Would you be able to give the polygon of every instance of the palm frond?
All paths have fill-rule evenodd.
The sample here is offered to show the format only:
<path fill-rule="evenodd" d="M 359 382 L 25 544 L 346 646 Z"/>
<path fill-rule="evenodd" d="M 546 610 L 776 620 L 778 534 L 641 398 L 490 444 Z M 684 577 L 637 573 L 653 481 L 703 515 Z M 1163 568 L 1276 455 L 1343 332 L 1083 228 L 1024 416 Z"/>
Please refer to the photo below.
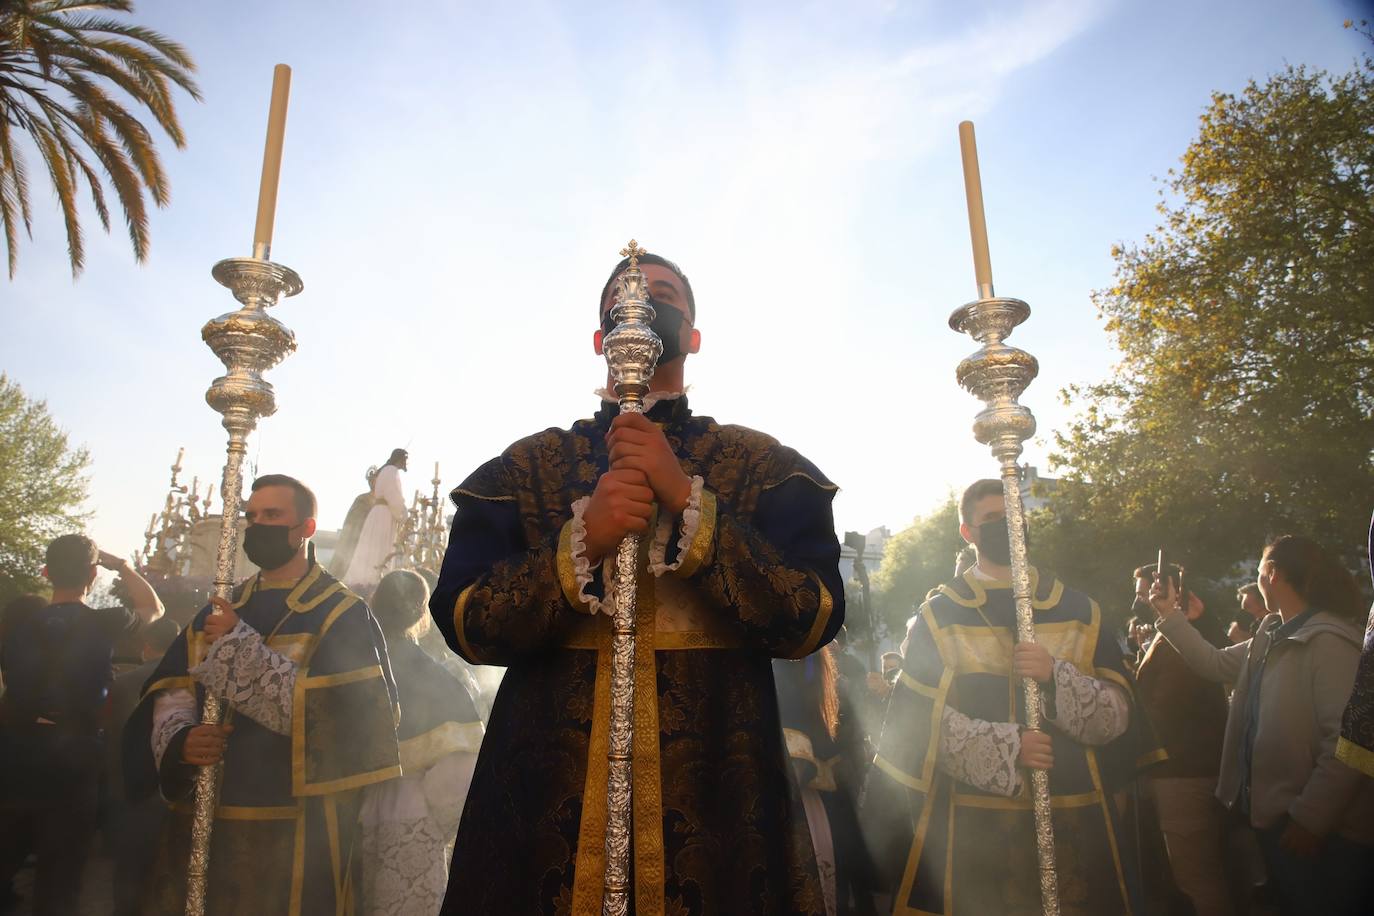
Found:
<path fill-rule="evenodd" d="M 20 226 L 31 235 L 29 192 L 23 159 L 14 138 L 26 134 L 36 146 L 56 193 L 67 230 L 69 255 L 74 275 L 79 274 L 84 260 L 84 247 L 76 199 L 81 181 L 86 182 L 97 217 L 108 233 L 112 221 L 104 189 L 112 187 L 123 213 L 136 259 L 145 260 L 149 249 L 147 198 L 162 207 L 170 201 L 170 187 L 148 126 L 135 115 L 128 102 L 144 109 L 178 149 L 187 141 L 176 111 L 174 94 L 178 89 L 198 101 L 202 95 L 193 78 L 194 62 L 185 47 L 154 30 L 110 16 L 132 12 L 131 0 L 0 0 L 0 219 L 5 231 L 10 276 L 15 272 Z"/>

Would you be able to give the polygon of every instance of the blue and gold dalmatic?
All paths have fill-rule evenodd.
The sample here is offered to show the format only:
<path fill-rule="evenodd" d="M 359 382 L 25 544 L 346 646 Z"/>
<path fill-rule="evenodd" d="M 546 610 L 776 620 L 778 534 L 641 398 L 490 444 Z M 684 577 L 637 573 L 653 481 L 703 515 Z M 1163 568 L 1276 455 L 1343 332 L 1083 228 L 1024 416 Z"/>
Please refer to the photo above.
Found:
<path fill-rule="evenodd" d="M 823 904 L 804 819 L 789 779 L 770 658 L 806 656 L 830 640 L 844 619 L 843 589 L 830 504 L 836 488 L 806 459 L 761 433 L 690 414 L 684 397 L 655 404 L 648 412 L 687 472 L 705 479 L 699 527 L 688 544 L 675 529 L 665 559 L 682 565 L 658 577 L 643 572 L 638 582 L 633 767 L 632 901 L 637 916 L 768 913 L 822 914 Z M 604 885 L 611 618 L 587 613 L 573 572 L 569 530 L 573 501 L 591 494 L 608 465 L 605 434 L 618 409 L 610 403 L 594 418 L 525 438 L 479 468 L 453 494 L 457 512 L 431 611 L 450 644 L 471 662 L 508 665 L 489 720 L 455 848 L 444 912 L 600 916 Z"/>
<path fill-rule="evenodd" d="M 982 916 L 986 914 L 1038 914 L 1042 912 L 1029 778 L 1018 796 L 1009 798 L 955 781 L 936 767 L 943 710 L 947 706 L 968 716 L 992 722 L 1022 722 L 1023 701 L 1018 679 L 1010 676 L 1015 633 L 1015 608 L 1009 582 L 978 579 L 972 571 L 932 592 L 911 624 L 904 662 L 891 698 L 869 787 L 865 816 L 887 823 L 871 825 L 874 837 L 892 853 L 886 866 L 895 883 L 894 916 Z M 1061 909 L 1065 916 L 1131 913 L 1135 886 L 1134 852 L 1126 846 L 1113 797 L 1150 758 L 1137 713 L 1132 709 L 1132 728 L 1102 748 L 1087 747 L 1047 725 L 1053 740 L 1054 764 L 1050 778 Z M 1117 685 L 1133 696 L 1115 640 L 1103 630 L 1098 604 L 1050 575 L 1030 570 L 1036 639 L 1056 658 L 1071 662 L 1080 672 Z"/>
<path fill-rule="evenodd" d="M 290 736 L 278 734 L 230 708 L 224 720 L 235 728 L 228 742 L 211 843 L 207 909 L 211 916 L 252 913 L 350 913 L 356 903 L 359 788 L 399 776 L 396 697 L 382 636 L 365 603 L 314 563 L 301 581 L 274 586 L 254 576 L 238 588 L 233 602 L 240 618 L 264 636 L 267 646 L 297 663 Z M 153 694 L 164 689 L 195 688 L 200 703 L 204 692 L 187 673 L 206 656 L 203 624 L 209 612 L 207 606 L 173 644 L 145 688 L 143 701 L 127 727 L 125 749 L 131 795 L 146 794 L 159 785 L 174 810 L 161 842 L 146 912 L 183 913 L 194 767 L 166 758 L 160 773 L 154 772 L 150 746 Z"/>

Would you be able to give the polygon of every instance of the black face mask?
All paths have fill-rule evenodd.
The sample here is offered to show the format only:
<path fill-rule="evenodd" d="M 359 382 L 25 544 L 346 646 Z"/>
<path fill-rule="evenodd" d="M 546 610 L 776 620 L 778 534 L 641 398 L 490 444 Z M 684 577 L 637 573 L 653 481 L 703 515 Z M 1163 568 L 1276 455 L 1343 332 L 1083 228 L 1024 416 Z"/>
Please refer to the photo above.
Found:
<path fill-rule="evenodd" d="M 655 309 L 656 315 L 650 326 L 660 339 L 664 348 L 657 363 L 662 364 L 683 354 L 680 344 L 680 330 L 685 321 L 683 313 L 672 306 L 657 303 L 651 298 L 648 303 Z M 608 336 L 617 324 L 609 310 L 603 319 L 602 328 L 604 334 Z"/>
<path fill-rule="evenodd" d="M 992 563 L 1003 566 L 1010 566 L 1011 560 L 1009 534 L 1006 518 L 998 518 L 984 523 L 978 528 L 979 534 L 977 545 L 978 555 Z"/>
<path fill-rule="evenodd" d="M 249 561 L 264 571 L 270 571 L 278 569 L 290 562 L 297 552 L 299 544 L 292 546 L 289 539 L 289 533 L 295 526 L 271 525 L 255 523 L 247 526 L 244 534 L 243 549 Z"/>

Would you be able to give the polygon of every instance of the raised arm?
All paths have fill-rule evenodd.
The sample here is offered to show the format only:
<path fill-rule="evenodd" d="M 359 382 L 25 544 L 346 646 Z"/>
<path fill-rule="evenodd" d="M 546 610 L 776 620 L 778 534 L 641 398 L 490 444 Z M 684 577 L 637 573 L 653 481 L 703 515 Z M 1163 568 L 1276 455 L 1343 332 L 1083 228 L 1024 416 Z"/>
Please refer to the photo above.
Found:
<path fill-rule="evenodd" d="M 130 608 L 145 625 L 159 618 L 164 614 L 164 606 L 155 590 L 128 560 L 100 550 L 99 563 L 102 567 L 116 572 L 128 598 Z"/>

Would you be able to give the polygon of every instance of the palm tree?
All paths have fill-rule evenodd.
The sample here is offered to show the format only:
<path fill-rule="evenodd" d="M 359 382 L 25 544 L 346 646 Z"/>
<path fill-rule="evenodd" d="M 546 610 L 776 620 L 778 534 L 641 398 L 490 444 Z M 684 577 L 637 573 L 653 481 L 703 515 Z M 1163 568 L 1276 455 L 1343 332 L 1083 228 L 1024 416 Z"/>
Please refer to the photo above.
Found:
<path fill-rule="evenodd" d="M 146 260 L 149 244 L 145 191 L 159 208 L 169 202 L 169 186 L 149 130 L 130 112 L 131 102 L 146 108 L 178 149 L 186 142 L 177 118 L 172 93 L 177 86 L 198 101 L 202 97 L 191 75 L 196 65 L 182 46 L 155 31 L 112 18 L 107 13 L 132 13 L 132 0 L 0 0 L 0 217 L 7 245 L 9 277 L 15 275 L 20 227 L 32 238 L 27 163 L 16 141 L 26 134 L 47 170 L 64 217 L 73 277 L 83 269 L 84 251 L 77 202 L 80 185 L 84 182 L 105 232 L 110 232 L 110 215 L 105 196 L 105 183 L 112 187 L 124 216 L 137 261 Z"/>

